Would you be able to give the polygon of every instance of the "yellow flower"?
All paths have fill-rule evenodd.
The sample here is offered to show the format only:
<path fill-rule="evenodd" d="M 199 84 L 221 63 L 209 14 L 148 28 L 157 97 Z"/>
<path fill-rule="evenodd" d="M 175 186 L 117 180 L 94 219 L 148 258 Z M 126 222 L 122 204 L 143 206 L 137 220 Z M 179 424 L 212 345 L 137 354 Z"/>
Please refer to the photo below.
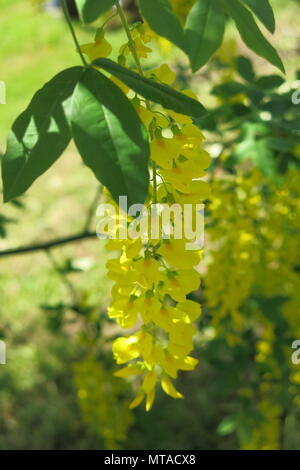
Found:
<path fill-rule="evenodd" d="M 178 240 L 172 239 L 170 240 L 164 240 L 161 245 L 157 251 L 167 262 L 170 266 L 181 269 L 190 269 L 198 265 L 200 260 L 200 254 L 198 251 L 186 250 L 186 240 Z"/>
<path fill-rule="evenodd" d="M 142 58 L 147 58 L 148 54 L 152 52 L 152 49 L 151 49 L 144 45 L 141 39 L 136 39 L 135 42 L 135 47 L 137 55 Z"/>
<path fill-rule="evenodd" d="M 192 122 L 192 118 L 189 117 L 189 116 L 177 113 L 177 112 L 170 110 L 168 110 L 168 114 L 172 117 L 172 119 L 178 123 L 183 124 L 191 124 Z"/>
<path fill-rule="evenodd" d="M 198 204 L 201 200 L 205 200 L 210 196 L 211 192 L 209 184 L 207 182 L 200 180 L 193 180 L 187 185 L 186 190 L 182 191 L 182 193 L 177 197 L 177 201 L 181 204 Z"/>
<path fill-rule="evenodd" d="M 193 337 L 196 333 L 196 329 L 194 325 L 188 323 L 184 323 L 180 321 L 174 322 L 172 330 L 170 332 L 170 340 L 168 348 L 169 352 L 174 355 L 179 357 L 183 357 L 188 356 L 189 352 L 193 350 Z"/>
<path fill-rule="evenodd" d="M 147 394 L 149 394 L 155 387 L 157 381 L 157 377 L 154 371 L 149 371 L 145 374 L 142 386 L 142 390 Z"/>
<path fill-rule="evenodd" d="M 151 142 L 150 146 L 151 150 L 151 159 L 155 161 L 157 164 L 163 168 L 168 169 L 172 168 L 172 164 L 173 160 L 179 156 L 180 152 L 180 147 L 174 139 L 162 137 L 161 138 L 155 139 Z"/>
<path fill-rule="evenodd" d="M 131 408 L 129 409 L 132 409 L 140 405 L 143 400 L 145 396 L 146 395 L 142 392 L 139 392 L 135 398 L 131 403 L 129 407 Z"/>
<path fill-rule="evenodd" d="M 199 280 L 199 274 L 193 269 L 191 270 L 179 270 L 175 272 L 169 272 L 163 274 L 161 279 L 164 283 L 160 290 L 165 294 L 169 294 L 175 301 L 180 302 L 185 302 L 187 294 L 199 288 L 200 281 Z"/>
<path fill-rule="evenodd" d="M 132 269 L 132 264 L 130 260 L 123 262 L 119 259 L 113 259 L 109 260 L 106 264 L 108 271 L 108 278 L 115 281 L 121 285 L 127 285 L 135 281 L 135 275 Z"/>
<path fill-rule="evenodd" d="M 120 295 L 120 299 L 114 301 L 108 309 L 108 317 L 116 319 L 122 328 L 130 328 L 134 326 L 137 320 L 138 312 L 139 314 L 139 309 L 136 301 L 132 300 L 127 297 L 121 297 Z"/>
<path fill-rule="evenodd" d="M 155 396 L 155 389 L 153 389 L 147 394 L 146 403 L 146 410 L 148 413 L 152 407 L 154 402 Z"/>
<path fill-rule="evenodd" d="M 160 364 L 164 371 L 172 378 L 176 378 L 179 370 L 193 370 L 196 366 L 198 364 L 198 360 L 192 357 L 188 356 L 182 358 L 176 357 L 176 358 L 167 351 L 166 351 L 163 358 L 161 360 Z"/>
<path fill-rule="evenodd" d="M 135 276 L 136 281 L 142 288 L 147 290 L 152 288 L 155 283 L 159 281 L 160 276 L 160 272 L 159 270 L 160 266 L 159 262 L 152 258 L 147 259 L 143 258 L 143 259 L 136 261 L 132 266 L 133 272 Z"/>
<path fill-rule="evenodd" d="M 96 59 L 102 57 L 108 57 L 112 51 L 112 47 L 104 38 L 91 43 L 84 44 L 80 46 L 81 51 L 88 56 L 91 62 L 92 62 Z"/>
<path fill-rule="evenodd" d="M 170 85 L 175 81 L 176 75 L 170 68 L 167 64 L 162 64 L 160 67 L 149 72 L 148 71 L 146 75 L 150 78 L 153 76 L 159 81 L 164 83 Z"/>
<path fill-rule="evenodd" d="M 132 376 L 138 375 L 143 373 L 143 369 L 140 367 L 135 366 L 137 365 L 130 365 L 128 366 L 123 368 L 115 372 L 114 374 L 116 377 L 125 378 Z"/>
<path fill-rule="evenodd" d="M 153 337 L 149 334 L 143 331 L 131 336 L 123 337 L 116 339 L 113 344 L 113 353 L 117 364 L 122 364 L 127 362 L 140 356 L 147 358 L 152 351 L 153 341 Z"/>
<path fill-rule="evenodd" d="M 141 105 L 136 108 L 136 111 L 140 118 L 146 126 L 147 127 L 149 127 L 153 120 L 155 119 L 156 124 L 157 126 L 162 128 L 166 128 L 169 126 L 169 122 L 168 118 L 163 115 L 163 114 L 159 112 L 159 113 L 146 108 L 142 105 Z"/>
<path fill-rule="evenodd" d="M 206 175 L 205 171 L 210 164 L 210 155 L 201 147 L 204 136 L 189 116 L 165 110 L 156 105 L 149 107 L 144 100 L 131 93 L 133 105 L 138 115 L 149 131 L 151 139 L 151 160 L 156 162 L 157 186 L 154 199 L 154 177 L 150 186 L 147 201 L 148 212 L 137 222 L 131 218 L 129 237 L 138 230 L 139 239 L 133 240 L 112 240 L 108 242 L 108 249 L 120 251 L 119 258 L 107 262 L 109 280 L 114 280 L 116 284 L 112 289 L 112 303 L 108 310 L 109 317 L 114 318 L 124 328 L 129 328 L 138 323 L 139 331 L 131 336 L 117 339 L 113 344 L 113 353 L 117 364 L 130 363 L 115 374 L 119 377 L 129 377 L 143 374 L 141 388 L 129 407 L 136 407 L 145 399 L 147 412 L 151 409 L 155 396 L 157 382 L 160 382 L 165 393 L 174 398 L 183 398 L 182 394 L 177 391 L 169 377 L 176 378 L 179 370 L 193 370 L 199 361 L 189 356 L 193 348 L 193 337 L 196 331 L 192 322 L 201 315 L 201 305 L 186 298 L 189 293 L 199 288 L 199 274 L 194 268 L 198 266 L 202 253 L 195 244 L 195 250 L 191 250 L 191 242 L 196 240 L 178 239 L 177 227 L 187 221 L 182 204 L 197 204 L 210 195 L 208 184 L 200 179 Z M 134 25 L 131 30 L 138 57 L 145 57 L 152 50 L 144 45 L 157 35 L 153 33 L 149 34 L 145 26 Z M 176 78 L 174 72 L 164 63 L 158 68 L 146 73 L 147 77 L 172 86 Z M 111 214 L 118 224 L 117 230 L 112 223 L 115 234 L 121 236 L 125 214 L 118 216 Z M 119 64 L 125 65 L 126 58 L 131 51 L 127 42 L 120 50 Z M 124 92 L 128 93 L 129 89 L 113 79 Z M 154 214 L 157 214 L 157 227 L 152 226 Z M 188 90 L 182 93 L 197 99 L 193 93 Z M 166 223 L 166 216 L 171 213 L 170 225 Z M 169 206 L 174 203 L 178 204 L 176 209 Z M 173 237 L 165 240 L 165 235 Z M 155 200 L 160 206 L 153 205 Z"/>
<path fill-rule="evenodd" d="M 152 297 L 141 297 L 141 298 L 137 300 L 137 304 L 142 317 L 143 322 L 147 325 L 147 324 L 151 322 L 155 316 L 157 311 L 159 311 L 161 307 L 160 303 L 156 297 L 150 296 Z"/>
<path fill-rule="evenodd" d="M 161 328 L 166 331 L 170 331 L 172 327 L 172 318 L 171 311 L 172 307 L 167 306 L 163 307 L 159 306 L 162 307 L 154 312 L 152 317 L 155 324 Z"/>
<path fill-rule="evenodd" d="M 139 335 L 134 335 L 132 336 L 119 338 L 114 341 L 112 349 L 117 364 L 122 364 L 136 358 L 140 355 L 140 350 Z"/>
<path fill-rule="evenodd" d="M 161 384 L 162 388 L 166 394 L 176 399 L 183 398 L 184 398 L 182 394 L 177 391 L 169 378 L 165 375 L 164 375 L 161 380 Z"/>
<path fill-rule="evenodd" d="M 202 145 L 201 144 L 205 138 L 200 129 L 196 126 L 194 124 L 190 123 L 182 127 L 181 132 L 174 137 L 182 143 L 183 144 L 181 145 L 192 144 L 196 146 Z"/>
<path fill-rule="evenodd" d="M 200 178 L 205 176 L 205 171 L 195 162 L 190 161 L 186 161 L 182 163 L 177 163 L 175 167 L 168 169 L 161 170 L 161 174 L 163 175 L 164 179 L 171 183 L 173 187 L 177 190 L 185 193 L 189 191 L 192 178 Z"/>
<path fill-rule="evenodd" d="M 190 322 L 192 322 L 196 320 L 201 314 L 201 305 L 198 303 L 188 299 L 187 300 L 180 302 L 176 305 L 176 308 L 186 313 L 188 317 Z"/>

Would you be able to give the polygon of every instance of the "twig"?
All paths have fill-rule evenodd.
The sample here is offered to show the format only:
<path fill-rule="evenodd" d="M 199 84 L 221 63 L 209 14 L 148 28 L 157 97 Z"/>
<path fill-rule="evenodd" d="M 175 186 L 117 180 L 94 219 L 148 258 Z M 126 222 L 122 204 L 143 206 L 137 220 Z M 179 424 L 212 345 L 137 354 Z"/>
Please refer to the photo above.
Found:
<path fill-rule="evenodd" d="M 88 65 L 86 60 L 81 50 L 75 31 L 73 27 L 68 8 L 65 0 L 61 0 L 61 4 L 64 16 L 69 28 L 78 52 L 85 67 Z"/>
<path fill-rule="evenodd" d="M 86 239 L 97 239 L 95 232 L 89 232 L 85 232 L 52 240 L 53 241 L 48 241 L 43 243 L 14 248 L 2 251 L 0 251 L 0 257 L 25 254 L 46 250 L 56 247 L 71 243 L 82 241 Z"/>
<path fill-rule="evenodd" d="M 90 226 L 94 215 L 94 213 L 102 195 L 103 191 L 103 186 L 99 186 L 97 189 L 95 196 L 92 202 L 88 211 L 87 217 L 83 228 L 83 232 L 87 232 L 90 230 Z"/>

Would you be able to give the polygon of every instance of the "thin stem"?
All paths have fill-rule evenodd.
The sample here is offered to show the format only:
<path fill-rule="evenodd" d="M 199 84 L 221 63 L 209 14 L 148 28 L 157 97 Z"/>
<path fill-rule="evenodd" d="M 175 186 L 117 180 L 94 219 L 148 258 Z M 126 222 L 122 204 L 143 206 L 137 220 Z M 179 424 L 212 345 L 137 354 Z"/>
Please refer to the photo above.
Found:
<path fill-rule="evenodd" d="M 129 25 L 125 14 L 118 0 L 116 3 L 117 10 L 126 33 L 128 40 L 128 44 L 137 67 L 139 72 L 143 77 L 144 74 L 142 68 L 141 63 L 136 50 L 134 41 L 132 37 Z"/>
<path fill-rule="evenodd" d="M 103 188 L 101 184 L 97 189 L 95 196 L 92 202 L 88 211 L 87 217 L 83 228 L 83 233 L 88 232 L 89 232 L 91 223 L 94 215 L 94 213 L 99 202 L 103 192 Z"/>
<path fill-rule="evenodd" d="M 104 28 L 106 24 L 112 20 L 112 19 L 118 15 L 117 11 L 116 13 L 115 13 L 112 15 L 105 21 L 104 22 L 101 27 L 102 28 Z"/>
<path fill-rule="evenodd" d="M 97 236 L 96 236 L 95 232 L 87 232 L 85 233 L 81 233 L 49 241 L 44 243 L 32 245 L 23 246 L 2 251 L 0 251 L 0 258 L 3 257 L 16 255 L 29 254 L 35 252 L 41 251 L 57 247 L 64 245 L 89 239 L 93 239 L 97 240 Z"/>
<path fill-rule="evenodd" d="M 76 46 L 77 52 L 78 52 L 80 56 L 84 66 L 88 66 L 88 64 L 81 50 L 75 31 L 73 27 L 72 21 L 67 7 L 66 0 L 60 0 L 65 19 L 68 25 L 75 44 Z"/>
<path fill-rule="evenodd" d="M 140 60 L 137 53 L 135 43 L 133 39 L 127 19 L 127 18 L 118 0 L 116 3 L 116 7 L 127 36 L 128 40 L 128 44 L 140 75 L 144 76 L 144 75 Z M 152 161 L 153 175 L 153 203 L 156 204 L 157 202 L 157 179 L 156 166 L 156 162 Z M 150 105 L 147 99 L 145 102 L 148 109 L 150 109 Z"/>
<path fill-rule="evenodd" d="M 153 204 L 156 204 L 157 202 L 157 179 L 156 166 L 156 162 L 154 161 L 152 161 L 153 175 Z"/>

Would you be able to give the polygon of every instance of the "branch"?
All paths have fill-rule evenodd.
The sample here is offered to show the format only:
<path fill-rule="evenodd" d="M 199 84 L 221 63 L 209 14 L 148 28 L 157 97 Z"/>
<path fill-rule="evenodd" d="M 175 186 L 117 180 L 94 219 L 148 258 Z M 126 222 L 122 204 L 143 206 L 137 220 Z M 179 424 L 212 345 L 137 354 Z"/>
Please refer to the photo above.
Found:
<path fill-rule="evenodd" d="M 87 231 L 82 233 L 76 234 L 72 236 L 69 236 L 38 244 L 14 248 L 2 251 L 0 251 L 0 257 L 16 255 L 26 254 L 39 251 L 48 250 L 55 247 L 75 242 L 78 242 L 87 239 L 96 239 L 96 233 Z"/>
<path fill-rule="evenodd" d="M 89 208 L 87 216 L 86 221 L 83 228 L 83 232 L 86 232 L 90 230 L 90 226 L 93 219 L 94 213 L 95 212 L 102 195 L 103 191 L 103 187 L 102 185 L 98 187 L 94 198 Z"/>

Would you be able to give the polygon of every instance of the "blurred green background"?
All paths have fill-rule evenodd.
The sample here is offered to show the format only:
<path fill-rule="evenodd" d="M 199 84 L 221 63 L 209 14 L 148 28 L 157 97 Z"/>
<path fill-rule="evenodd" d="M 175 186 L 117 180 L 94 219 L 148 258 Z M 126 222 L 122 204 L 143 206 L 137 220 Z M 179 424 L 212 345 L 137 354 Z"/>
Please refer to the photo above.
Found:
<path fill-rule="evenodd" d="M 0 366 L 0 449 L 208 449 L 241 448 L 241 442 L 247 443 L 258 424 L 247 421 L 254 413 L 236 392 L 241 377 L 230 379 L 212 352 L 215 346 L 209 340 L 210 316 L 204 324 L 206 334 L 198 343 L 197 354 L 201 363 L 197 370 L 180 377 L 180 388 L 187 397 L 182 401 L 174 401 L 160 394 L 151 414 L 140 408 L 132 412 L 127 409 L 132 394 L 131 385 L 113 377 L 114 367 L 110 350 L 110 342 L 120 331 L 107 320 L 105 314 L 109 299 L 109 283 L 105 274 L 106 255 L 102 241 L 87 240 L 46 252 L 39 252 L 26 255 L 0 258 L 0 337 L 7 343 L 7 364 Z M 29 0 L 0 0 L 1 18 L 0 79 L 7 83 L 7 105 L 0 105 L 0 151 L 5 150 L 5 140 L 12 122 L 27 105 L 35 91 L 61 69 L 79 62 L 72 40 L 61 17 L 57 12 L 41 11 Z M 63 157 L 19 200 L 0 209 L 0 251 L 16 246 L 37 243 L 83 230 L 88 219 L 89 209 L 98 190 L 97 182 L 87 168 L 82 165 L 72 144 Z M 253 57 L 236 39 L 236 34 L 228 27 L 226 43 L 219 56 L 191 79 L 184 57 L 176 51 L 157 46 L 148 67 L 167 61 L 178 73 L 178 86 L 189 86 L 195 90 L 203 103 L 212 109 L 218 109 L 218 96 L 209 94 L 212 88 L 234 76 L 231 56 L 244 54 L 251 58 L 259 75 L 278 73 L 262 60 Z M 277 20 L 277 31 L 274 40 L 287 68 L 287 82 L 282 86 L 283 93 L 289 93 L 299 62 L 300 39 L 298 23 L 299 1 L 273 0 Z M 283 417 L 283 430 L 279 447 L 300 449 L 299 410 L 289 406 Z M 208 133 L 208 148 L 216 151 L 216 144 L 227 148 L 232 136 L 232 129 L 227 134 L 217 133 L 213 123 L 203 123 Z M 238 368 L 239 351 L 231 352 L 217 344 L 230 369 Z M 116 50 L 124 41 L 124 33 L 114 26 L 108 33 L 108 39 Z M 76 25 L 81 43 L 91 42 L 94 29 Z M 230 416 L 241 417 L 238 426 Z M 89 225 L 93 231 L 96 223 L 93 217 Z M 233 103 L 232 95 L 221 99 Z M 229 175 L 233 173 L 230 161 L 227 166 Z M 231 115 L 224 115 L 224 121 L 233 120 Z"/>

